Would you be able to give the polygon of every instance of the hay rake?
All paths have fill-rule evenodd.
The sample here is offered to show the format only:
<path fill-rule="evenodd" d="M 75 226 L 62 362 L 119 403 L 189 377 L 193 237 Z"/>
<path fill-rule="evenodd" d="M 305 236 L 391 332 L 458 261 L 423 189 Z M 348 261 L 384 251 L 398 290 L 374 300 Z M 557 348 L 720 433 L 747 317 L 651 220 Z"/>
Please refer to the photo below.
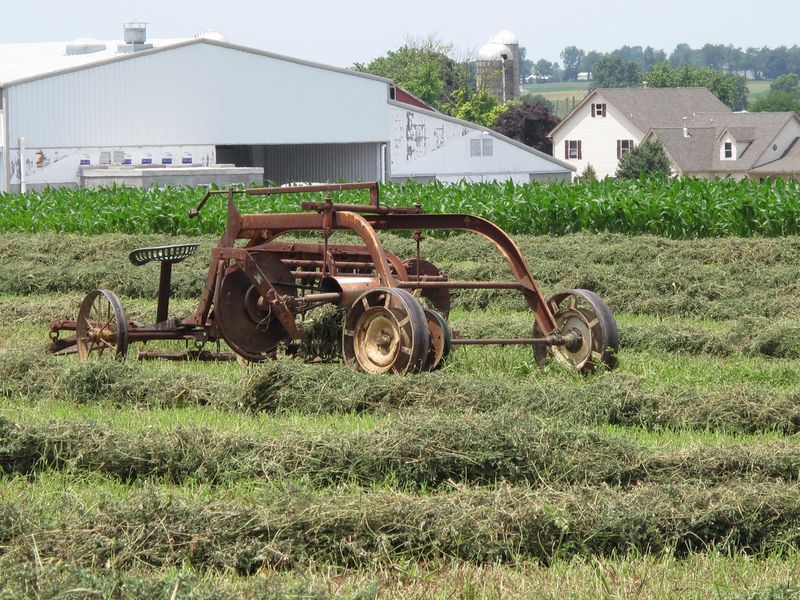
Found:
<path fill-rule="evenodd" d="M 484 218 L 462 214 L 424 214 L 421 207 L 393 207 L 381 204 L 377 182 L 209 191 L 188 215 L 196 218 L 207 201 L 215 195 L 227 195 L 227 221 L 224 233 L 211 252 L 210 263 L 196 312 L 183 318 L 168 318 L 172 266 L 195 253 L 197 246 L 192 244 L 137 249 L 128 257 L 135 266 L 155 261 L 161 265 L 156 322 L 147 326 L 129 321 L 116 294 L 106 289 L 90 291 L 81 305 L 77 320 L 57 320 L 50 323 L 51 351 L 60 354 L 77 353 L 82 360 L 107 355 L 124 358 L 130 343 L 154 340 L 184 340 L 201 344 L 223 340 L 235 353 L 197 351 L 193 353 L 141 352 L 139 358 L 264 360 L 274 356 L 279 347 L 295 348 L 304 337 L 297 318 L 327 304 L 347 310 L 340 341 L 344 363 L 368 372 L 405 374 L 435 369 L 443 363 L 451 349 L 458 345 L 530 345 L 540 365 L 551 357 L 582 373 L 602 366 L 613 369 L 618 343 L 617 327 L 609 307 L 589 290 L 563 290 L 546 299 L 515 243 L 502 229 Z M 471 339 L 454 336 L 448 324 L 451 289 L 500 289 L 520 291 L 534 317 L 530 337 L 514 339 Z M 466 231 L 488 238 L 512 270 L 512 281 L 453 281 L 420 255 L 424 231 Z M 240 214 L 234 201 L 238 194 L 266 196 L 310 192 L 323 193 L 322 201 L 302 201 L 303 212 L 280 214 Z M 416 256 L 403 260 L 383 247 L 377 234 L 382 231 L 409 232 L 416 243 Z M 334 204 L 330 191 L 361 190 L 369 193 L 369 204 Z M 312 231 L 322 235 L 322 243 L 280 242 L 281 235 Z M 342 230 L 356 235 L 361 242 L 349 245 L 332 242 L 331 235 Z"/>

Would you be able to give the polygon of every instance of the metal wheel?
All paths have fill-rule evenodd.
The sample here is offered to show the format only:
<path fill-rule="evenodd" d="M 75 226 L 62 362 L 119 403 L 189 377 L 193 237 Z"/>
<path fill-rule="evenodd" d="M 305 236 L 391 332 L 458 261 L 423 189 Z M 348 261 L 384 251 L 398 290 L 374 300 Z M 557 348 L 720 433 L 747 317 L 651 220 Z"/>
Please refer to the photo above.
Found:
<path fill-rule="evenodd" d="M 127 317 L 116 294 L 108 290 L 100 289 L 91 292 L 84 298 L 79 310 L 76 327 L 76 341 L 77 349 L 80 360 L 85 361 L 106 356 L 110 356 L 116 359 L 123 359 L 127 353 L 128 343 L 128 324 Z"/>
<path fill-rule="evenodd" d="M 430 335 L 430 340 L 429 349 L 423 367 L 422 371 L 432 371 L 440 368 L 451 351 L 452 343 L 452 334 L 446 319 L 439 312 L 429 309 L 424 309 Z"/>
<path fill-rule="evenodd" d="M 442 276 L 441 271 L 432 263 L 423 259 L 418 260 L 415 258 L 406 260 L 402 263 L 407 272 L 408 280 L 413 282 L 418 275 L 424 278 L 426 276 Z M 449 314 L 451 306 L 450 290 L 442 288 L 437 289 L 431 289 L 421 290 L 420 295 L 424 298 L 428 300 L 435 310 L 442 314 L 446 318 Z"/>
<path fill-rule="evenodd" d="M 218 298 L 214 307 L 214 322 L 225 342 L 240 356 L 251 361 L 261 361 L 267 359 L 275 350 L 286 335 L 286 330 L 267 306 L 259 305 L 260 294 L 242 269 L 237 266 L 233 266 L 228 269 L 223 277 Z M 292 296 L 296 296 L 295 280 L 293 275 L 277 256 L 266 252 L 256 252 L 253 257 L 256 263 L 279 294 Z"/>
<path fill-rule="evenodd" d="M 561 363 L 582 373 L 588 373 L 601 366 L 612 370 L 616 365 L 616 354 L 619 348 L 618 330 L 611 310 L 601 298 L 593 292 L 581 289 L 559 291 L 549 298 L 547 302 L 558 324 L 557 333 L 564 335 L 577 332 L 578 338 L 575 343 L 547 348 L 540 346 L 535 347 L 536 361 L 542 364 L 551 356 Z M 537 323 L 534 329 L 534 337 L 540 337 L 542 333 Z"/>
<path fill-rule="evenodd" d="M 381 373 L 392 372 L 399 375 L 421 371 L 429 350 L 430 338 L 427 319 L 419 302 L 407 291 L 395 288 L 375 288 L 364 293 L 353 304 L 348 313 L 343 331 L 342 346 L 345 363 L 370 373 Z"/>

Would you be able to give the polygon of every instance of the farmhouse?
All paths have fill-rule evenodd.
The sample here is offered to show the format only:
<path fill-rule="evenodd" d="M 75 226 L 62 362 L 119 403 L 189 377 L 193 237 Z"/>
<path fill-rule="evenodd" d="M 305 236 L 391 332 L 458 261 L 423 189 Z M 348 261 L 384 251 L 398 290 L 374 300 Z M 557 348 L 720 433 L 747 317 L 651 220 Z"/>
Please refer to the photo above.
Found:
<path fill-rule="evenodd" d="M 144 23 L 126 24 L 124 41 L 78 40 L 72 43 L 0 44 L 0 191 L 30 190 L 48 186 L 88 187 L 116 182 L 132 185 L 197 184 L 243 182 L 322 182 L 348 180 L 420 181 L 570 179 L 574 167 L 477 125 L 441 115 L 410 96 L 387 79 L 232 44 L 217 32 L 207 32 L 186 40 L 148 40 Z"/>
<path fill-rule="evenodd" d="M 657 128 L 682 127 L 683 118 L 700 113 L 731 113 L 730 109 L 705 88 L 601 88 L 593 91 L 566 117 L 549 134 L 553 142 L 553 154 L 576 168 L 578 175 L 591 165 L 599 177 L 614 176 L 620 156 L 642 143 L 648 131 Z"/>
<path fill-rule="evenodd" d="M 657 139 L 661 141 L 676 174 L 703 177 L 730 176 L 736 179 L 770 177 L 800 177 L 800 119 L 792 112 L 727 113 L 699 113 L 686 118 L 684 127 L 654 128 L 649 131 L 644 140 Z"/>

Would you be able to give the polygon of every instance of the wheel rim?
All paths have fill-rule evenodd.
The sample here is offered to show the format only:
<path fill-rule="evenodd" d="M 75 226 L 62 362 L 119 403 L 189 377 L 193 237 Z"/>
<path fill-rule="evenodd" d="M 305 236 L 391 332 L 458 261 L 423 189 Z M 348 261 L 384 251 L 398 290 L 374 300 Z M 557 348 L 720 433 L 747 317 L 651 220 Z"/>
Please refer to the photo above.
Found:
<path fill-rule="evenodd" d="M 127 318 L 118 298 L 113 292 L 101 289 L 90 292 L 84 299 L 79 310 L 76 329 L 76 342 L 79 358 L 83 361 L 110 356 L 116 359 L 122 359 L 126 355 L 128 346 L 127 323 Z"/>
<path fill-rule="evenodd" d="M 342 337 L 342 346 L 345 363 L 370 373 L 391 373 L 402 374 L 420 371 L 428 351 L 430 337 L 424 312 L 417 300 L 404 290 L 392 288 L 377 288 L 367 292 L 358 298 L 348 313 Z"/>
<path fill-rule="evenodd" d="M 611 310 L 598 295 L 588 290 L 575 289 L 559 291 L 549 298 L 547 303 L 552 312 L 557 325 L 556 334 L 577 336 L 576 343 L 564 346 L 535 347 L 536 360 L 542 364 L 550 355 L 560 363 L 581 373 L 593 372 L 599 365 L 612 370 L 616 365 L 616 354 L 619 348 L 618 330 Z M 534 328 L 534 337 L 541 337 L 542 331 L 538 324 Z"/>
<path fill-rule="evenodd" d="M 441 367 L 450 352 L 452 343 L 452 334 L 448 324 L 444 316 L 435 310 L 424 309 L 430 335 L 430 341 L 429 350 L 423 366 L 423 371 L 432 371 Z"/>

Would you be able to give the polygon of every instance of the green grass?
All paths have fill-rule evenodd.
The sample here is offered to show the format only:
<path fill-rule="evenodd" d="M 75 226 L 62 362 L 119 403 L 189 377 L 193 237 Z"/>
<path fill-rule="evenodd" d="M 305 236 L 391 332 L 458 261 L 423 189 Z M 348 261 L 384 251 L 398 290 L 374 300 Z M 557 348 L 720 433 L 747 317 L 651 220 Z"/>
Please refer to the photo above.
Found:
<path fill-rule="evenodd" d="M 747 81 L 748 97 L 748 101 L 751 102 L 767 94 L 771 85 L 772 81 Z"/>
<path fill-rule="evenodd" d="M 800 345 L 798 341 L 800 244 L 797 237 L 672 240 L 663 237 L 581 233 L 558 237 L 514 236 L 546 291 L 579 285 L 598 291 L 615 309 L 622 339 L 618 370 L 581 377 L 555 366 L 537 367 L 528 348 L 458 348 L 442 372 L 408 377 L 370 377 L 334 364 L 309 364 L 286 359 L 259 365 L 138 362 L 87 364 L 42 354 L 52 316 L 73 316 L 83 295 L 98 284 L 119 291 L 128 313 L 145 322 L 154 314 L 156 269 L 130 267 L 125 255 L 134 246 L 172 241 L 169 236 L 7 233 L 0 242 L 0 481 L 0 598 L 120 597 L 184 598 L 323 598 L 332 597 L 517 598 L 607 597 L 776 598 L 797 597 L 800 452 Z M 450 322 L 465 335 L 528 335 L 532 318 L 511 295 L 479 293 L 457 295 Z M 481 241 L 459 236 L 426 240 L 422 252 L 453 278 L 507 278 L 507 271 Z M 175 269 L 175 315 L 193 310 L 213 236 L 200 236 L 201 252 Z M 412 241 L 385 235 L 386 245 L 403 257 L 414 255 Z"/>

